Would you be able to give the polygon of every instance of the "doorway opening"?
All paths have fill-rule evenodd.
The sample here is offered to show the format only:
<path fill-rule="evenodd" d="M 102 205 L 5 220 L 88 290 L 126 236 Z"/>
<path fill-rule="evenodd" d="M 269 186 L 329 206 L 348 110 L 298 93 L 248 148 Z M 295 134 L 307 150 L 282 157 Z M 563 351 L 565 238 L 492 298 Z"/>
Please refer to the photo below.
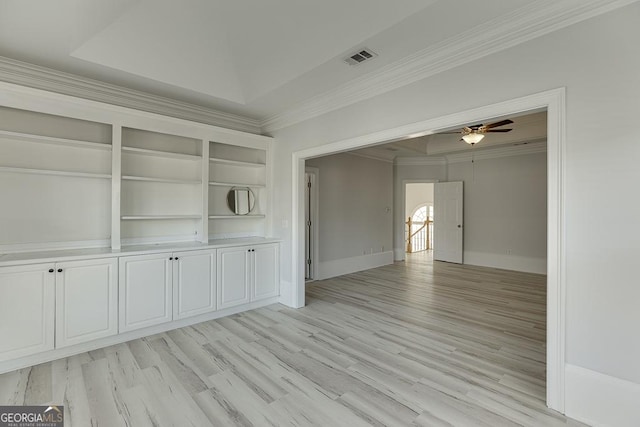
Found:
<path fill-rule="evenodd" d="M 405 183 L 405 196 L 404 217 L 406 218 L 405 241 L 405 252 L 409 254 L 425 251 L 429 251 L 433 249 L 433 235 L 434 205 L 433 201 L 434 187 L 434 183 Z"/>
<path fill-rule="evenodd" d="M 304 264 L 304 171 L 306 159 L 377 145 L 392 140 L 401 140 L 416 136 L 433 134 L 442 129 L 452 128 L 463 123 L 481 122 L 489 118 L 546 110 L 548 115 L 547 130 L 547 254 L 546 373 L 546 406 L 564 413 L 565 375 L 566 274 L 564 200 L 565 189 L 564 176 L 564 155 L 566 144 L 565 119 L 566 112 L 565 89 L 560 88 L 411 124 L 294 152 L 292 154 L 292 172 L 293 184 L 292 203 L 293 215 L 292 230 L 291 289 L 283 291 L 283 299 L 294 307 L 304 307 L 305 295 Z M 400 218 L 399 223 L 403 227 L 404 218 Z"/>

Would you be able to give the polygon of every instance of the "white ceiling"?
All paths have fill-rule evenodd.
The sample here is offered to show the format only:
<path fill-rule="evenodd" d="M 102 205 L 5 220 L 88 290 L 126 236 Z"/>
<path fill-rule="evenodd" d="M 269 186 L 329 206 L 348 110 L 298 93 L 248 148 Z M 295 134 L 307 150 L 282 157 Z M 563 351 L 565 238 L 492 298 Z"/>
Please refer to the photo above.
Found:
<path fill-rule="evenodd" d="M 486 20 L 518 8 L 531 0 L 335 0 L 310 1 L 291 0 L 93 0 L 19 1 L 0 0 L 0 55 L 14 59 L 214 108 L 259 118 L 269 116 L 441 41 Z M 369 63 L 353 67 L 343 63 L 344 57 L 361 47 L 368 47 L 380 55 Z"/>
<path fill-rule="evenodd" d="M 254 122 L 265 131 L 276 129 L 376 94 L 461 64 L 637 0 L 231 0 L 0 0 L 0 58 L 0 64 L 11 70 L 5 76 L 15 76 L 15 60 L 190 104 Z M 28 75 L 40 74 L 39 86 L 73 94 L 67 77 L 29 69 Z M 343 58 L 365 46 L 379 55 L 371 61 L 355 66 L 346 65 Z M 101 100 L 110 89 L 117 93 L 118 88 L 101 86 L 88 98 Z M 77 87 L 86 92 L 91 85 L 79 80 Z M 170 102 L 157 97 L 156 105 Z"/>

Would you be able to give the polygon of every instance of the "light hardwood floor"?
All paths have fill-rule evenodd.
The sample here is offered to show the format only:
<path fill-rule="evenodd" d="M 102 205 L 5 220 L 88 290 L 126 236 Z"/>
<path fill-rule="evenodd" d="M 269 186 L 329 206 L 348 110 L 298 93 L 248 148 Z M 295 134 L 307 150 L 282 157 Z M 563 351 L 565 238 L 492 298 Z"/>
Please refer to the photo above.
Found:
<path fill-rule="evenodd" d="M 307 285 L 307 307 L 297 310 L 276 305 L 141 339 L 18 371 L 0 375 L 0 405 L 43 404 L 65 404 L 66 426 L 371 426 L 540 426 L 583 425 L 545 408 L 545 276 L 431 262 L 427 254 L 415 255 L 406 262 Z"/>

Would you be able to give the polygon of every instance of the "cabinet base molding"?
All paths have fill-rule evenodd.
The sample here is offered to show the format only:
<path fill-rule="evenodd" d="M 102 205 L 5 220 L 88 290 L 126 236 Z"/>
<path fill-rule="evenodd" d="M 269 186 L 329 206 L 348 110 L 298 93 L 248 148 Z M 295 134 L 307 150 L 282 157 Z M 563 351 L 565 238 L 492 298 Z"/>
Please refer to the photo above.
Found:
<path fill-rule="evenodd" d="M 90 351 L 172 330 L 208 321 L 277 303 L 279 302 L 279 296 L 208 313 L 185 319 L 177 320 L 133 331 L 121 333 L 116 335 L 84 343 L 10 360 L 0 362 L 0 374 L 71 356 Z"/>
<path fill-rule="evenodd" d="M 640 419 L 640 384 L 620 379 L 567 363 L 565 371 L 565 414 L 570 417 L 593 426 L 637 426 Z"/>

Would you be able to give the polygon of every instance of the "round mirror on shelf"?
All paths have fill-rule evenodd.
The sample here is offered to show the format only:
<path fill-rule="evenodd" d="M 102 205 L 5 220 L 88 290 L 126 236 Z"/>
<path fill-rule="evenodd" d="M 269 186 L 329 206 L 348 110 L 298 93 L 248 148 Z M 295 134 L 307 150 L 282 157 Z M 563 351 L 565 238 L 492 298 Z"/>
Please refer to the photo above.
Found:
<path fill-rule="evenodd" d="M 255 203 L 255 197 L 251 189 L 247 187 L 234 187 L 227 193 L 227 202 L 229 209 L 237 215 L 247 215 L 254 209 Z"/>

